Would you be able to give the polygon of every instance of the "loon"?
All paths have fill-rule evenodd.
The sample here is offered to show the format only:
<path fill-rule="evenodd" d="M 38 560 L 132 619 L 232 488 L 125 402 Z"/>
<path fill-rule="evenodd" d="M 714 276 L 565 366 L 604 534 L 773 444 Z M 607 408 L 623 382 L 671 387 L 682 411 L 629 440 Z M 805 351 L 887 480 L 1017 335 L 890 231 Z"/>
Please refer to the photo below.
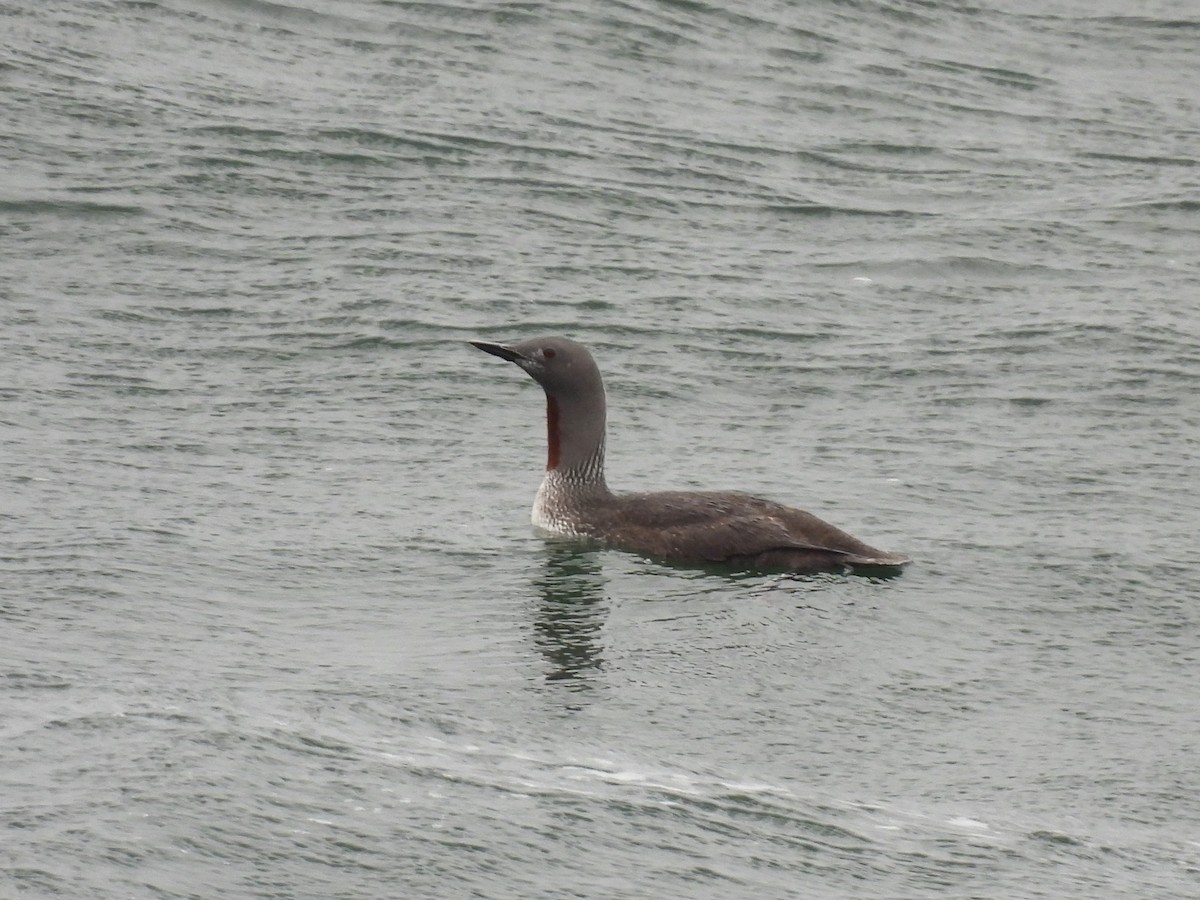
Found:
<path fill-rule="evenodd" d="M 739 492 L 673 491 L 643 493 L 613 493 L 605 480 L 606 396 L 599 368 L 587 348 L 565 337 L 549 336 L 508 344 L 471 340 L 473 347 L 518 365 L 544 389 L 547 401 L 548 454 L 545 477 L 537 493 L 531 516 L 534 526 L 557 535 L 592 539 L 605 546 L 666 561 L 750 570 L 809 574 L 825 572 L 895 573 L 911 561 L 905 556 L 876 549 L 807 512 Z"/>

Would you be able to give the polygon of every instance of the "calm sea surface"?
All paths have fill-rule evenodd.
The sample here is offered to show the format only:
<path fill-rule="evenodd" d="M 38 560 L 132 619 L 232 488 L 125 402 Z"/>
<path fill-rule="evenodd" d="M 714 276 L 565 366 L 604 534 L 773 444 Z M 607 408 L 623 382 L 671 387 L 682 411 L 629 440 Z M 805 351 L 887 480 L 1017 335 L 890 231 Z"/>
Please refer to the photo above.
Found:
<path fill-rule="evenodd" d="M 1010 2 L 1000 11 L 935 0 L 454 2 L 201 0 L 14 0 L 0 7 L 0 759 L 0 896 L 16 898 L 1188 898 L 1200 896 L 1200 68 L 1200 11 L 1194 2 Z M 545 455 L 542 393 L 517 370 L 463 343 L 565 333 L 593 347 L 610 387 L 610 484 L 628 489 L 737 487 L 800 506 L 916 563 L 899 578 L 722 576 L 542 540 L 527 521 Z"/>

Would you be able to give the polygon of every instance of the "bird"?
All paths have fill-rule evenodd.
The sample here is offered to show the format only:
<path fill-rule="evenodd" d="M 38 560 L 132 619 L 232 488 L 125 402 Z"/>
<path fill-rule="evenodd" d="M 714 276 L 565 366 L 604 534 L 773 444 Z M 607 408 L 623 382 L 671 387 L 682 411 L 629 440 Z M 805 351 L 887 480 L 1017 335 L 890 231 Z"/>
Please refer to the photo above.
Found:
<path fill-rule="evenodd" d="M 546 336 L 510 343 L 469 340 L 473 347 L 519 366 L 544 389 L 546 397 L 547 469 L 532 508 L 531 521 L 537 528 L 552 535 L 589 540 L 607 547 L 662 561 L 756 572 L 895 574 L 912 560 L 901 554 L 880 551 L 810 513 L 766 499 L 735 491 L 668 491 L 620 494 L 609 490 L 605 476 L 607 400 L 600 370 L 588 348 L 564 336 Z"/>

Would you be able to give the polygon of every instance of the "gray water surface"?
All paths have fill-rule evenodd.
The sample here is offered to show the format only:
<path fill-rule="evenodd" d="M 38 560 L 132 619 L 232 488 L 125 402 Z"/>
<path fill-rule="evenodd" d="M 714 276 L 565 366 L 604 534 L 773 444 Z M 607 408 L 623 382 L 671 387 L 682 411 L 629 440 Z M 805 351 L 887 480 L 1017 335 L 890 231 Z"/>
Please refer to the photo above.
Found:
<path fill-rule="evenodd" d="M 1200 18 L 1193 3 L 1020 3 L 999 11 L 942 3 L 398 3 L 367 0 L 17 3 L 3 11 L 0 255 L 0 895 L 24 898 L 737 897 L 1195 897 L 1200 891 L 1197 512 L 1200 432 L 1200 111 L 1195 88 Z M 539 538 L 527 518 L 545 456 L 542 393 L 523 374 L 463 343 L 565 333 L 592 347 L 609 384 L 609 483 L 621 489 L 738 488 L 800 506 L 916 563 L 897 580 L 714 574 Z"/>

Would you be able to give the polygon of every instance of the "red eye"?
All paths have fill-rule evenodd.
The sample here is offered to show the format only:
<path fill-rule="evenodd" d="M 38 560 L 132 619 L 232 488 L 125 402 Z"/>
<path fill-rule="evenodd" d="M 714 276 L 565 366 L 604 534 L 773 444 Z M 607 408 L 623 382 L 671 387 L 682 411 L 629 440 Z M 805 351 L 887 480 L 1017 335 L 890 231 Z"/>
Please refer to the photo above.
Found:
<path fill-rule="evenodd" d="M 551 359 L 555 358 L 556 354 L 555 350 L 551 348 L 544 348 L 542 352 L 545 359 Z"/>

